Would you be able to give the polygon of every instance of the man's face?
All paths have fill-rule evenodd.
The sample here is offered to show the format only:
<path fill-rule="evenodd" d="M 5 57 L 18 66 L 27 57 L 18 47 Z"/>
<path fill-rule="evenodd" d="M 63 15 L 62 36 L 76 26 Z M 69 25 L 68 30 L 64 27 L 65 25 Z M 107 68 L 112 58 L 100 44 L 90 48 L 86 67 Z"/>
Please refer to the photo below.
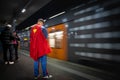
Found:
<path fill-rule="evenodd" d="M 13 35 L 16 35 L 16 32 L 14 32 Z"/>

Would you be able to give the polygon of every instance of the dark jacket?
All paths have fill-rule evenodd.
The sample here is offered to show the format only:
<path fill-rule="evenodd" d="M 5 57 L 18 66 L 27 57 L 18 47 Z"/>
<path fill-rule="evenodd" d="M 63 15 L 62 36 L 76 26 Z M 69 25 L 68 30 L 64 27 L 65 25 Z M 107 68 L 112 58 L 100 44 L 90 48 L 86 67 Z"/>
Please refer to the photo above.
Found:
<path fill-rule="evenodd" d="M 12 40 L 14 40 L 14 37 L 10 28 L 6 26 L 4 30 L 2 31 L 0 35 L 0 39 L 2 43 L 3 44 L 7 44 L 5 45 L 9 44 L 12 44 Z"/>

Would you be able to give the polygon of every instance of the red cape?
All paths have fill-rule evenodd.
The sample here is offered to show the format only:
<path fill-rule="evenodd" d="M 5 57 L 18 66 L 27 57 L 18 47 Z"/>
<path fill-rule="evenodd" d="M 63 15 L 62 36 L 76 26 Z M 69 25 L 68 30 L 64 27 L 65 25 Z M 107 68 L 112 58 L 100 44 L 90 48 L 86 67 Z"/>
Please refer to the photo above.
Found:
<path fill-rule="evenodd" d="M 47 41 L 47 40 L 44 35 L 40 26 L 41 25 L 36 24 L 35 26 L 31 28 L 30 37 L 30 53 L 31 59 L 32 57 L 35 61 L 36 60 L 42 56 L 43 56 L 51 52 L 51 49 Z"/>

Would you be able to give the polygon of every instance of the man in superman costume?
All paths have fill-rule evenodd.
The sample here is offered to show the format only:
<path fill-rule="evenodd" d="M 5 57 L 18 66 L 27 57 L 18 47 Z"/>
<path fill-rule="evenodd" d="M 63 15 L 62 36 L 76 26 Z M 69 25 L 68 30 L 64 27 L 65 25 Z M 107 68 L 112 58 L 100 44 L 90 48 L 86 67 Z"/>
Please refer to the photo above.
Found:
<path fill-rule="evenodd" d="M 53 75 L 48 75 L 47 68 L 46 69 L 47 63 L 47 56 L 46 55 L 51 52 L 50 46 L 49 45 L 47 41 L 48 34 L 47 31 L 43 25 L 44 24 L 44 20 L 42 19 L 38 19 L 37 25 L 36 23 L 31 29 L 30 32 L 30 55 L 31 57 L 34 61 L 34 75 L 36 80 L 39 76 L 39 63 L 41 62 L 43 77 L 44 78 L 51 78 L 52 76 Z"/>

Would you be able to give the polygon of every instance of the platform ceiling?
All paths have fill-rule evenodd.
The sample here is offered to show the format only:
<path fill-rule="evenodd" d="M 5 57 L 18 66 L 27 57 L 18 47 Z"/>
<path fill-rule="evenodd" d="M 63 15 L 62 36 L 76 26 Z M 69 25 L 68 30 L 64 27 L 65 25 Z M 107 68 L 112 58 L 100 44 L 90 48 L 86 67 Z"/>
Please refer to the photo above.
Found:
<path fill-rule="evenodd" d="M 7 22 L 7 23 L 11 23 L 11 25 L 14 21 L 15 22 L 18 30 L 20 30 L 34 23 L 35 23 L 36 19 L 40 18 L 38 17 L 43 17 L 41 18 L 45 19 L 62 11 L 69 9 L 73 7 L 87 2 L 91 0 L 0 0 L 0 27 Z M 24 7 L 26 10 L 26 12 L 25 13 L 21 13 L 21 11 Z"/>

